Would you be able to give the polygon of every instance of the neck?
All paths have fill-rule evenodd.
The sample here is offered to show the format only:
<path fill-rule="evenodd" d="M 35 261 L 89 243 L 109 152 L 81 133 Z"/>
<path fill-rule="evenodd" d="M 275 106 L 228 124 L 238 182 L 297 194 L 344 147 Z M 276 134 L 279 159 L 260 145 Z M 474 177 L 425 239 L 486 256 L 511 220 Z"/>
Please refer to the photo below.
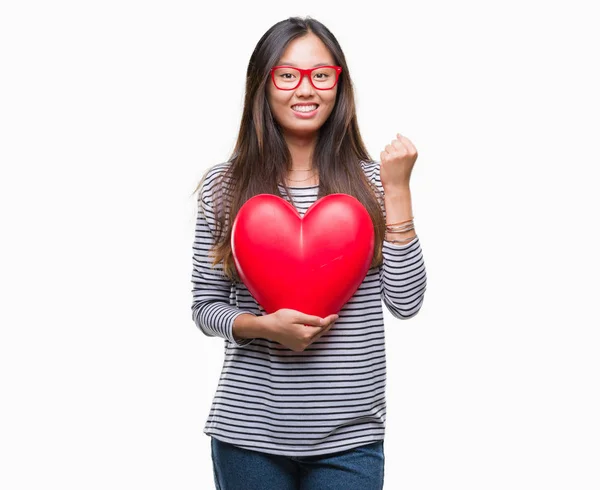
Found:
<path fill-rule="evenodd" d="M 313 170 L 312 158 L 316 144 L 317 137 L 316 133 L 307 135 L 289 134 L 283 134 L 292 158 L 292 165 L 291 170 Z"/>

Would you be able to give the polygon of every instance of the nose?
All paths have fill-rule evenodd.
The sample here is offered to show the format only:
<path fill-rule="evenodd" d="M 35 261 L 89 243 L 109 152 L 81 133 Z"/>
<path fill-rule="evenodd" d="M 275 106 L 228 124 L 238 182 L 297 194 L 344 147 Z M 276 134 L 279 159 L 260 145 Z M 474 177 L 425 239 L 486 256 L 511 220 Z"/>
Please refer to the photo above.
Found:
<path fill-rule="evenodd" d="M 311 83 L 308 74 L 304 74 L 301 79 L 300 85 L 297 87 L 296 91 L 301 94 L 309 94 L 313 92 L 314 88 Z"/>

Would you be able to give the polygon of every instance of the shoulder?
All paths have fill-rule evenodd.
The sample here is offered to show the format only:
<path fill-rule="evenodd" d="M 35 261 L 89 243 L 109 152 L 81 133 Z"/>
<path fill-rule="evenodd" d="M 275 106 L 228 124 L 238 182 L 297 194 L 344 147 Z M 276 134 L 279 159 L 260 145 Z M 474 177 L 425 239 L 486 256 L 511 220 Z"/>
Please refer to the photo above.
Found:
<path fill-rule="evenodd" d="M 223 183 L 222 181 L 231 165 L 231 162 L 224 162 L 213 165 L 206 170 L 203 176 L 202 184 L 201 188 L 205 193 L 210 194 L 219 186 Z"/>
<path fill-rule="evenodd" d="M 225 180 L 226 174 L 231 165 L 231 162 L 227 161 L 210 166 L 204 173 L 199 187 L 198 198 L 205 206 L 213 206 L 219 195 Z"/>

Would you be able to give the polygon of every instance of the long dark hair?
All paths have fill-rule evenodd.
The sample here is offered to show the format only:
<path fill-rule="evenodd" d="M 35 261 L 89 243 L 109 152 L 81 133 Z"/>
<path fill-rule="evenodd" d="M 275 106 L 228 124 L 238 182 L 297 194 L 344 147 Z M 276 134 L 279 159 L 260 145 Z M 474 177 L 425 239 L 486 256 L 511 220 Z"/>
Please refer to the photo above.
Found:
<path fill-rule="evenodd" d="M 368 212 L 373 222 L 375 231 L 375 249 L 371 268 L 382 264 L 382 244 L 385 231 L 385 222 L 381 207 L 382 197 L 378 189 L 366 177 L 361 167 L 361 161 L 372 162 L 362 140 L 357 121 L 354 93 L 349 71 L 344 54 L 336 38 L 323 24 L 312 18 L 291 17 L 273 25 L 260 39 L 251 56 L 247 69 L 244 106 L 237 141 L 226 170 L 220 176 L 220 185 L 227 184 L 227 192 L 221 192 L 222 197 L 215 206 L 215 214 L 217 234 L 213 251 L 213 266 L 222 261 L 224 273 L 233 281 L 239 279 L 234 265 L 231 248 L 232 224 L 241 206 L 250 198 L 259 194 L 273 194 L 282 197 L 277 183 L 281 183 L 286 193 L 293 202 L 284 178 L 292 165 L 291 155 L 279 126 L 272 114 L 267 98 L 267 84 L 270 80 L 270 68 L 276 64 L 291 41 L 311 33 L 319 37 L 332 54 L 336 65 L 343 67 L 339 78 L 335 105 L 330 115 L 318 132 L 312 163 L 319 176 L 319 187 L 318 198 L 334 193 L 344 193 L 357 198 Z M 207 176 L 207 171 L 194 192 L 199 190 Z"/>

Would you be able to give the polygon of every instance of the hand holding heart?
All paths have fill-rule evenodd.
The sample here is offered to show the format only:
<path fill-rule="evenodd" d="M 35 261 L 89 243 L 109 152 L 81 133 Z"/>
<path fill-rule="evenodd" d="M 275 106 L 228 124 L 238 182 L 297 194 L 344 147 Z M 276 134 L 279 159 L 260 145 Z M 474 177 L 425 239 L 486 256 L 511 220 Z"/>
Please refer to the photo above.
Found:
<path fill-rule="evenodd" d="M 380 178 L 384 190 L 397 189 L 404 189 L 409 187 L 411 174 L 418 155 L 417 150 L 409 139 L 397 133 L 397 137 L 380 153 Z"/>
<path fill-rule="evenodd" d="M 310 344 L 317 340 L 332 327 L 334 323 L 340 316 L 336 314 L 330 315 L 322 319 L 318 316 L 308 315 L 296 310 L 283 308 L 271 314 L 259 317 L 259 321 L 263 322 L 263 327 L 268 333 L 267 335 L 268 339 L 279 343 L 284 346 L 296 352 L 304 351 Z"/>

